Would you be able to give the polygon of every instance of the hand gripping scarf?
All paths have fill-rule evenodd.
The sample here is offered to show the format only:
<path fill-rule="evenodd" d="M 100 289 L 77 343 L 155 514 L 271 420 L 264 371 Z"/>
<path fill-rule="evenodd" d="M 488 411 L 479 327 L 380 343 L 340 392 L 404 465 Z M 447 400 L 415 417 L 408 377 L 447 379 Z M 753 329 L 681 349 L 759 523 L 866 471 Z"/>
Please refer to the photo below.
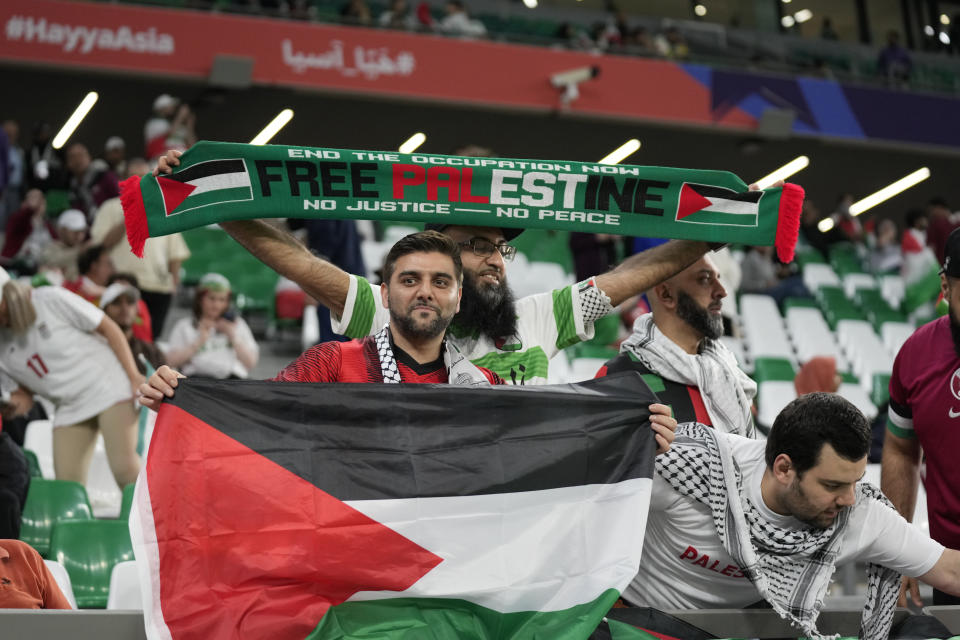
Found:
<path fill-rule="evenodd" d="M 687 423 L 679 426 L 670 451 L 657 457 L 655 471 L 677 491 L 710 507 L 716 529 L 724 548 L 734 559 L 762 596 L 780 616 L 794 623 L 810 638 L 828 638 L 817 630 L 816 623 L 841 545 L 850 512 L 868 500 L 878 500 L 893 508 L 877 488 L 867 483 L 858 483 L 856 503 L 852 508 L 841 510 L 833 524 L 825 529 L 794 529 L 777 527 L 763 518 L 747 496 L 740 471 L 724 441 L 713 429 L 697 423 Z M 872 640 L 888 638 L 899 592 L 899 573 L 876 564 L 869 564 L 866 602 L 861 620 L 860 637 Z"/>
<path fill-rule="evenodd" d="M 223 143 L 199 142 L 183 155 L 175 173 L 159 176 L 131 177 L 120 185 L 129 243 L 135 254 L 142 256 L 145 239 L 225 221 L 271 217 L 404 220 L 413 223 L 433 223 L 510 228 L 537 228 L 775 246 L 782 261 L 789 262 L 794 254 L 804 190 L 796 185 L 750 192 L 744 182 L 730 172 L 569 162 L 485 158 Z"/>
<path fill-rule="evenodd" d="M 445 340 L 441 349 L 448 374 L 448 383 L 457 385 L 478 386 L 490 385 L 489 379 L 454 346 Z M 398 366 L 392 349 L 388 325 L 383 327 L 375 336 L 376 343 L 384 383 L 402 383 Z"/>
<path fill-rule="evenodd" d="M 720 340 L 703 339 L 700 353 L 695 355 L 689 354 L 664 335 L 654 324 L 652 314 L 641 315 L 635 322 L 632 334 L 621 344 L 620 351 L 633 354 L 647 369 L 669 380 L 698 388 L 715 427 L 723 431 L 751 438 L 756 436 L 751 409 L 752 401 L 757 392 L 757 384 L 739 368 L 732 353 Z"/>

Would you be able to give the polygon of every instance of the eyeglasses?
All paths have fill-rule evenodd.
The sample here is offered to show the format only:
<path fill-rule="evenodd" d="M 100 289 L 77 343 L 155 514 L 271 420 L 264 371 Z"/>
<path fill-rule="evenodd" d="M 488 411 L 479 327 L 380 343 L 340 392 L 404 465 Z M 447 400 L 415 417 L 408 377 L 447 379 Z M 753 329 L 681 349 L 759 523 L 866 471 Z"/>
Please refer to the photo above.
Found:
<path fill-rule="evenodd" d="M 512 261 L 517 251 L 517 247 L 504 243 L 496 244 L 484 238 L 474 238 L 465 242 L 459 242 L 457 246 L 464 247 L 469 247 L 475 255 L 482 257 L 488 257 L 492 255 L 495 250 L 499 252 L 505 261 Z"/>

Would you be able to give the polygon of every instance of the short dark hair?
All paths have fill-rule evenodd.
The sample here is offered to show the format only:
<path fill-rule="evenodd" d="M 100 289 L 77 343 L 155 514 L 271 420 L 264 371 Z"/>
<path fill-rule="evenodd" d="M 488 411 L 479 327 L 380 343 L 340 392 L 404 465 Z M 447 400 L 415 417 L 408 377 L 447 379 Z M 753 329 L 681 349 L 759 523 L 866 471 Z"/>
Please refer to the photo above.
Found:
<path fill-rule="evenodd" d="M 787 454 L 799 476 L 816 465 L 824 444 L 829 444 L 843 458 L 855 462 L 866 456 L 869 450 L 872 435 L 869 423 L 862 413 L 851 403 L 835 393 L 815 392 L 800 396 L 785 407 L 776 418 L 767 439 L 765 455 L 767 467 L 772 468 L 775 460 L 781 454 Z"/>
<path fill-rule="evenodd" d="M 118 281 L 127 282 L 135 288 L 139 289 L 139 284 L 135 275 L 128 272 L 116 272 L 110 276 L 107 282 L 107 286 L 111 285 Z"/>
<path fill-rule="evenodd" d="M 428 230 L 407 235 L 395 243 L 386 256 L 383 268 L 383 282 L 389 283 L 395 268 L 396 262 L 400 257 L 413 253 L 428 253 L 435 252 L 449 256 L 453 261 L 455 276 L 458 282 L 462 280 L 462 264 L 460 256 L 460 247 L 453 239 L 442 233 L 432 230 Z"/>
<path fill-rule="evenodd" d="M 945 198 L 941 196 L 935 196 L 930 198 L 928 202 L 928 206 L 935 207 L 940 207 L 948 209 L 950 208 Z"/>
<path fill-rule="evenodd" d="M 924 218 L 927 218 L 927 214 L 924 210 L 917 208 L 913 208 L 908 210 L 905 217 L 905 224 L 908 229 L 914 228 L 917 221 Z"/>
<path fill-rule="evenodd" d="M 83 251 L 79 256 L 77 261 L 78 271 L 81 275 L 87 274 L 92 266 L 107 250 L 103 244 L 97 244 L 91 246 Z"/>

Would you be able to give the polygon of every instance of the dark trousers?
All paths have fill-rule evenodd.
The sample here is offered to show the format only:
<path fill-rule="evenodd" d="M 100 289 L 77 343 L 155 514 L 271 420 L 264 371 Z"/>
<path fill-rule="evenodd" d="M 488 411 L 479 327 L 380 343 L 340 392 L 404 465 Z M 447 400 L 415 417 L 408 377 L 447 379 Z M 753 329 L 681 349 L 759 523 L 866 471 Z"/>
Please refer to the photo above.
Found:
<path fill-rule="evenodd" d="M 22 509 L 25 503 L 30 480 L 27 462 L 23 452 L 7 433 L 0 432 L 0 539 L 19 539 Z"/>
<path fill-rule="evenodd" d="M 171 304 L 172 294 L 142 291 L 141 296 L 149 310 L 151 318 L 153 338 L 156 340 L 161 336 L 165 321 Z"/>

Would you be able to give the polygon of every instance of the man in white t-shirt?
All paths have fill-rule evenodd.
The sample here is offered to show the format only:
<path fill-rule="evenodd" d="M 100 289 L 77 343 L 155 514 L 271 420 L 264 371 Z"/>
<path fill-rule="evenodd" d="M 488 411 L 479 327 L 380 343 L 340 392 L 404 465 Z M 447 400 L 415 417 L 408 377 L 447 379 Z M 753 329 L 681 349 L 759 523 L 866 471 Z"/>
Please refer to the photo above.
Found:
<path fill-rule="evenodd" d="M 863 628 L 876 633 L 889 628 L 899 589 L 899 573 L 913 576 L 945 592 L 960 593 L 960 552 L 943 547 L 901 517 L 876 488 L 860 481 L 866 468 L 871 432 L 868 422 L 853 405 L 835 394 L 813 393 L 794 400 L 776 418 L 767 442 L 751 440 L 692 423 L 679 426 L 672 450 L 658 458 L 640 571 L 622 596 L 628 604 L 666 610 L 744 607 L 764 599 L 808 633 L 813 630 L 834 567 L 859 561 L 869 563 L 868 599 Z"/>

